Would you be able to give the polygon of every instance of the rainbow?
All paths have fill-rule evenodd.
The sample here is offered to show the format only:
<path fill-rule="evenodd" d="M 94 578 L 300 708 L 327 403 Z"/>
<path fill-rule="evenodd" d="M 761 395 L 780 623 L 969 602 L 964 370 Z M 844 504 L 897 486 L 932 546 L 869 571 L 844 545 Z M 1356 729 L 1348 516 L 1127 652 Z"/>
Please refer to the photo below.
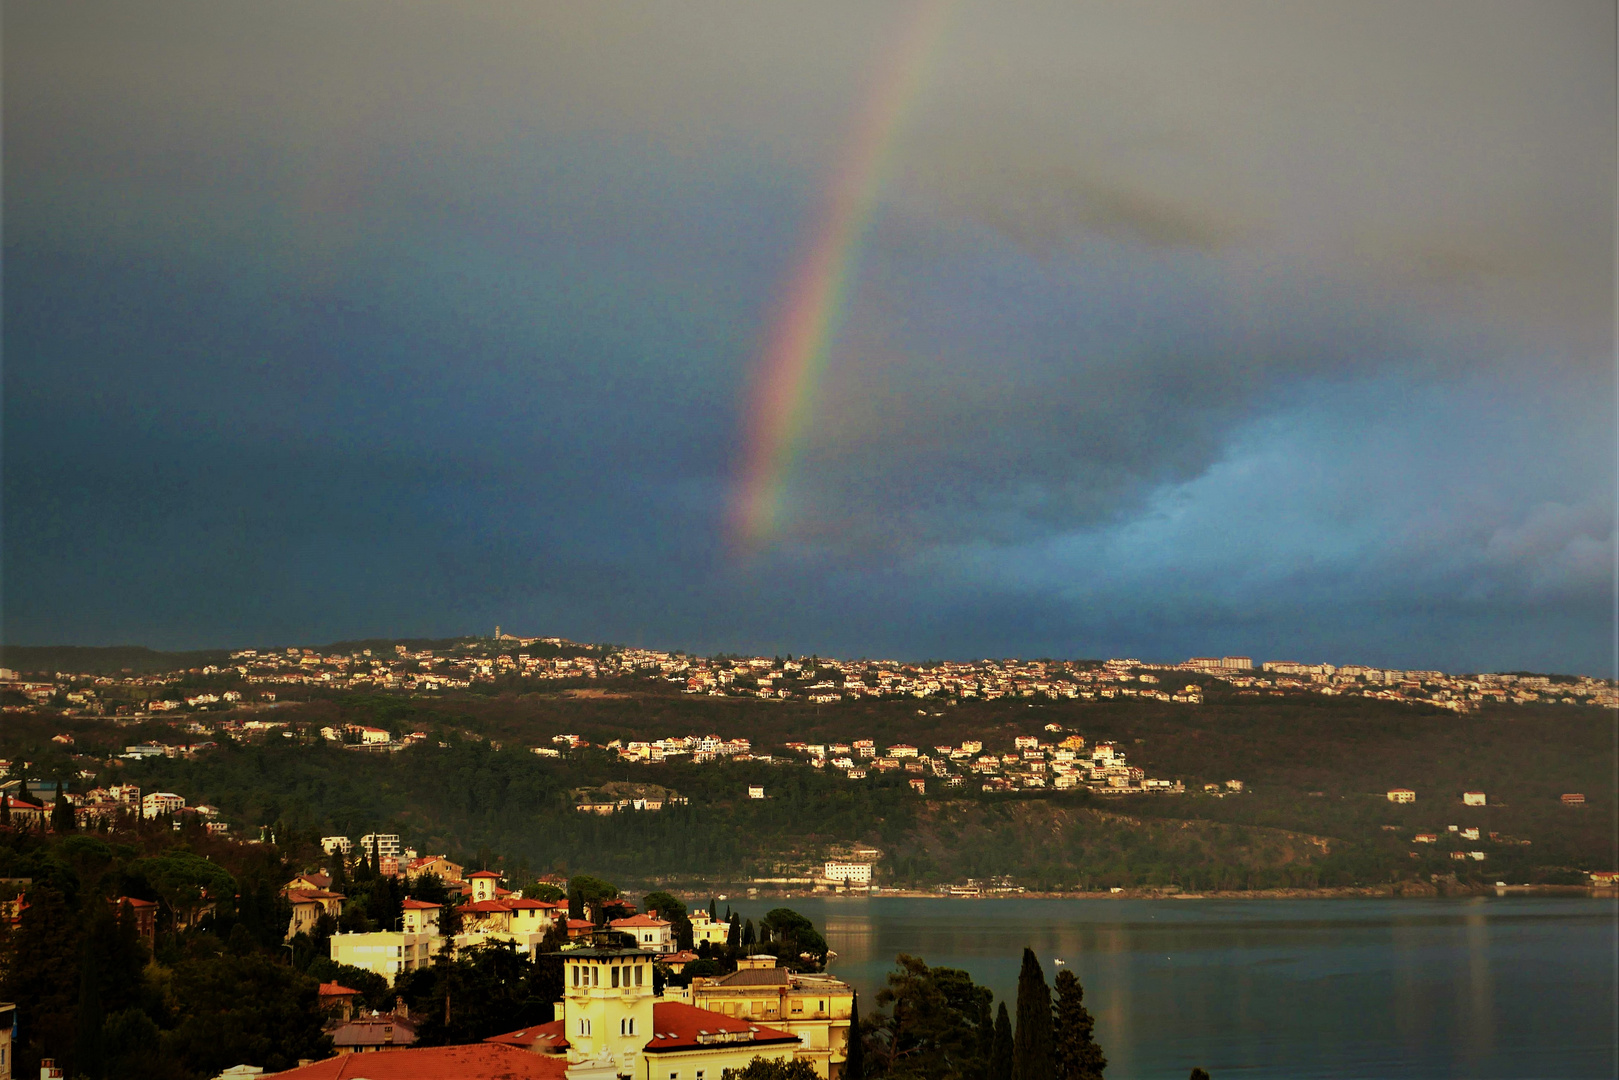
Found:
<path fill-rule="evenodd" d="M 775 533 L 780 523 L 784 491 L 813 400 L 812 392 L 842 319 L 879 190 L 886 175 L 894 135 L 908 106 L 922 82 L 928 59 L 942 37 L 948 0 L 918 0 L 895 45 L 890 66 L 875 83 L 841 163 L 833 173 L 813 235 L 789 280 L 748 400 L 746 452 L 731 504 L 732 532 L 744 549 L 755 549 Z"/>

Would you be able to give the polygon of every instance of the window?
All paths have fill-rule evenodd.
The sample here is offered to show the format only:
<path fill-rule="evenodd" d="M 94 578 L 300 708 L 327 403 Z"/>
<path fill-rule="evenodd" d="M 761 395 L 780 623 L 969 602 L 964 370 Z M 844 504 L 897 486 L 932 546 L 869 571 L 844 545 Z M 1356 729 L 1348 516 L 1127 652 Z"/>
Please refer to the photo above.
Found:
<path fill-rule="evenodd" d="M 578 965 L 572 965 L 572 984 L 575 988 L 580 986 L 580 969 Z"/>
<path fill-rule="evenodd" d="M 632 1036 L 636 1034 L 636 1028 L 635 1017 L 621 1019 L 620 1026 L 621 1030 L 619 1034 L 623 1035 Z"/>
<path fill-rule="evenodd" d="M 580 1018 L 578 1026 L 578 1034 L 582 1036 L 587 1036 L 591 1035 L 591 1021 L 587 1018 Z"/>
<path fill-rule="evenodd" d="M 616 989 L 620 982 L 620 968 L 616 965 L 611 967 L 611 986 Z"/>
<path fill-rule="evenodd" d="M 801 1013 L 803 1010 L 803 1002 L 799 999 L 794 999 L 791 1004 L 791 1012 L 796 1013 Z"/>
<path fill-rule="evenodd" d="M 600 986 L 600 971 L 599 967 L 593 967 L 590 969 L 591 973 L 591 981 L 593 986 Z"/>
<path fill-rule="evenodd" d="M 643 965 L 636 965 L 634 968 L 634 982 L 637 987 L 643 986 Z"/>

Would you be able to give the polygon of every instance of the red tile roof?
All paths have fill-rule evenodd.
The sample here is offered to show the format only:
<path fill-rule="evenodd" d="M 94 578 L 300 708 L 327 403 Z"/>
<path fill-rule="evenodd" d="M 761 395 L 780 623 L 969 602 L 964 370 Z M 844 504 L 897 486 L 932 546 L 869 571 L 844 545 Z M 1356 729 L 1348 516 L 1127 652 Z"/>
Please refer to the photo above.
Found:
<path fill-rule="evenodd" d="M 285 891 L 283 895 L 293 904 L 303 903 L 334 899 L 345 899 L 343 894 L 317 889 L 294 889 Z"/>
<path fill-rule="evenodd" d="M 564 1034 L 564 1020 L 557 1020 L 546 1024 L 533 1026 L 490 1037 L 484 1041 L 515 1047 L 537 1053 L 561 1054 L 570 1046 Z"/>
<path fill-rule="evenodd" d="M 478 871 L 468 875 L 468 879 L 487 878 L 499 879 L 502 876 L 498 872 L 486 871 Z"/>
<path fill-rule="evenodd" d="M 654 1008 L 653 1034 L 643 1051 L 649 1054 L 679 1050 L 688 1050 L 716 1044 L 751 1043 L 757 1045 L 768 1044 L 799 1043 L 799 1037 L 791 1033 L 676 1002 L 655 1002 Z"/>
<path fill-rule="evenodd" d="M 334 982 L 320 984 L 318 992 L 319 996 L 334 996 L 353 995 L 359 992 Z"/>
<path fill-rule="evenodd" d="M 666 927 L 670 925 L 667 921 L 643 915 L 636 915 L 630 917 L 612 920 L 609 925 L 614 928 L 627 927 L 635 928 L 644 927 Z"/>
<path fill-rule="evenodd" d="M 282 1080 L 462 1080 L 563 1080 L 568 1065 L 563 1058 L 537 1054 L 496 1042 L 442 1047 L 397 1049 L 377 1053 L 347 1054 L 283 1072 L 265 1075 Z"/>
<path fill-rule="evenodd" d="M 440 904 L 418 900 L 413 898 L 408 898 L 402 901 L 402 908 L 406 910 L 440 909 Z"/>
<path fill-rule="evenodd" d="M 509 901 L 494 899 L 462 904 L 459 910 L 465 913 L 489 913 L 508 912 L 512 909 Z"/>

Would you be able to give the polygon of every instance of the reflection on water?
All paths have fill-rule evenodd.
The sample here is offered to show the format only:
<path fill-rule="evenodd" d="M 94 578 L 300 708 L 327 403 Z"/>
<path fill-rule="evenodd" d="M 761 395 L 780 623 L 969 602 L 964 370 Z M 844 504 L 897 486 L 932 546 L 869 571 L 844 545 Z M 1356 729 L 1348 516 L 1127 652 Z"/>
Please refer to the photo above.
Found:
<path fill-rule="evenodd" d="M 1616 1075 L 1615 903 L 1606 900 L 1521 898 L 1449 900 L 1164 900 L 924 900 L 880 899 L 800 899 L 787 903 L 815 921 L 838 956 L 833 969 L 861 989 L 867 1007 L 898 952 L 914 954 L 937 966 L 961 967 L 1012 1004 L 1022 948 L 1032 946 L 1051 980 L 1060 957 L 1079 974 L 1109 1060 L 1108 1078 L 1183 1077 L 1197 1064 L 1219 1077 L 1430 1077 L 1610 1077 Z M 735 905 L 755 920 L 779 901 Z"/>

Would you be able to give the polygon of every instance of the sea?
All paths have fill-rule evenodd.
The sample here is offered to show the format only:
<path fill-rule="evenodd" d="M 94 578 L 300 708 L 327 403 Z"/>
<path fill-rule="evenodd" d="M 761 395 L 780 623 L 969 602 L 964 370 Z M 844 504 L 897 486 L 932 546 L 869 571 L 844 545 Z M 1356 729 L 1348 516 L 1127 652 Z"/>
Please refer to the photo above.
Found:
<path fill-rule="evenodd" d="M 866 1014 L 899 953 L 970 972 L 1015 1014 L 1016 983 L 1024 946 L 1034 949 L 1049 984 L 1064 964 L 1080 977 L 1112 1080 L 1186 1078 L 1195 1066 L 1219 1080 L 1234 1078 L 1613 1078 L 1619 1075 L 1619 905 L 1611 898 L 1510 896 L 1418 899 L 1032 899 L 818 898 L 730 901 L 730 906 L 755 920 L 771 907 L 791 906 L 819 926 L 836 955 L 830 970 L 855 986 Z"/>

